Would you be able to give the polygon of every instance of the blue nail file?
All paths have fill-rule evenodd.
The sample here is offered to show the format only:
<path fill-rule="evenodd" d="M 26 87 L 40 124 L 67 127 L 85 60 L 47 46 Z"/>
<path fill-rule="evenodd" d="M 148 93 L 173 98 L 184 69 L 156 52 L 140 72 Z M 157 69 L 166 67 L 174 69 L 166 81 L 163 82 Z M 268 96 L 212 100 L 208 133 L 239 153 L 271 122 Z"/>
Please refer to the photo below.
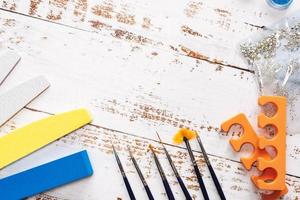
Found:
<path fill-rule="evenodd" d="M 19 173 L 5 178 L 0 180 L 0 200 L 18 200 L 38 194 L 63 185 L 72 182 L 92 175 L 93 171 L 88 155 L 86 151 L 82 151 L 66 157 L 50 162 L 28 170 Z"/>

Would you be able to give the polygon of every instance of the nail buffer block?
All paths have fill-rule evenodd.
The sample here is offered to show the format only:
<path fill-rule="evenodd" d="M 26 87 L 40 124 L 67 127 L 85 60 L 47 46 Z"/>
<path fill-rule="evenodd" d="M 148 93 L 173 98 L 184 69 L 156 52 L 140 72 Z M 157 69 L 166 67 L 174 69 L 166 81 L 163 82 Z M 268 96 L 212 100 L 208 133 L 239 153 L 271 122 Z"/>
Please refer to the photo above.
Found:
<path fill-rule="evenodd" d="M 4 124 L 6 122 L 18 112 L 35 98 L 48 88 L 50 85 L 48 81 L 43 77 L 39 76 L 23 83 L 8 91 L 0 95 L 0 126 Z"/>
<path fill-rule="evenodd" d="M 14 68 L 17 65 L 21 58 L 20 57 L 20 56 L 15 53 L 11 52 L 7 51 L 9 52 L 6 52 L 0 56 L 0 85 L 1 85 L 9 74 Z"/>
<path fill-rule="evenodd" d="M 22 172 L 5 178 L 0 181 L 0 200 L 18 200 L 35 195 L 77 180 L 93 175 L 93 170 L 87 153 L 86 151 L 82 151 L 71 155 L 42 165 Z"/>
<path fill-rule="evenodd" d="M 19 128 L 11 132 L 0 138 L 0 169 L 20 159 L 50 143 L 66 135 L 92 121 L 88 111 L 84 109 L 79 109 L 48 117 L 30 124 L 21 128 Z"/>

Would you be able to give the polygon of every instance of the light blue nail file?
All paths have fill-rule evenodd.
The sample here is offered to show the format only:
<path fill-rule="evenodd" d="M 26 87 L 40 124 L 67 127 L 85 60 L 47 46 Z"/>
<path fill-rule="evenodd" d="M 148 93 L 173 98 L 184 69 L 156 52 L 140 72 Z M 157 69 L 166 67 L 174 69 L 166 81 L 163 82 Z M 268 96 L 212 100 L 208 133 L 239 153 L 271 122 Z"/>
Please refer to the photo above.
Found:
<path fill-rule="evenodd" d="M 38 194 L 49 190 L 69 183 L 92 175 L 93 174 L 93 170 L 88 156 L 87 151 L 82 151 L 66 157 L 50 162 L 28 170 L 19 173 L 2 179 L 0 181 L 0 200 L 18 200 Z"/>

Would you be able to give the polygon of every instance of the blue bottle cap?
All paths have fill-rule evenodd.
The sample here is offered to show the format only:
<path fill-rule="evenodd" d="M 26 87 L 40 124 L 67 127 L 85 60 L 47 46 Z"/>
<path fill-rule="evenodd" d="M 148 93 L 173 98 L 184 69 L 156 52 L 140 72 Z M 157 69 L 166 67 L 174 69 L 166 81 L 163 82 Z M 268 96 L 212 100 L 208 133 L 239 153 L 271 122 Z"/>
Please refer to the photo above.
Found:
<path fill-rule="evenodd" d="M 293 1 L 294 0 L 267 0 L 267 1 L 269 4 L 270 5 L 275 8 L 280 9 L 284 9 L 288 8 Z"/>

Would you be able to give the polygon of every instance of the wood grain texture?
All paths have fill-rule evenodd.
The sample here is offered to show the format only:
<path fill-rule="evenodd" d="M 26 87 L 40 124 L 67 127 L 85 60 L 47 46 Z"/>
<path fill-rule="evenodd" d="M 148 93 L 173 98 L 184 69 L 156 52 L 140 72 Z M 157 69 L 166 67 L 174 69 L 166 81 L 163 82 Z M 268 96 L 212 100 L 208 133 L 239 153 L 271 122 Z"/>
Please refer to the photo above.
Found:
<path fill-rule="evenodd" d="M 202 1 L 184 0 L 174 4 L 172 0 L 162 1 L 157 0 L 147 1 L 134 0 L 130 1 L 118 0 L 102 0 L 98 1 L 90 0 L 51 0 L 47 1 L 41 0 L 20 1 L 16 0 L 4 0 L 0 6 L 5 9 L 46 20 L 74 27 L 88 31 L 95 31 L 114 36 L 120 39 L 133 41 L 147 45 L 214 63 L 227 66 L 247 69 L 248 67 L 239 56 L 236 56 L 238 44 L 248 36 L 259 30 L 264 26 L 268 26 L 283 17 L 295 12 L 300 5 L 300 2 L 295 1 L 290 9 L 286 12 L 281 12 L 271 8 L 264 1 L 254 0 L 250 2 L 246 2 L 238 0 L 218 1 L 220 0 Z"/>
<path fill-rule="evenodd" d="M 239 163 L 240 155 L 233 152 L 227 140 L 232 136 L 220 132 L 219 127 L 221 122 L 240 112 L 245 112 L 253 124 L 256 124 L 256 117 L 259 112 L 257 104 L 258 91 L 254 75 L 236 53 L 236 47 L 239 41 L 260 29 L 260 26 L 269 24 L 299 7 L 297 1 L 289 12 L 279 14 L 267 6 L 264 1 L 255 0 L 248 3 L 241 1 L 186 1 L 175 3 L 168 1 L 129 1 L 63 1 L 56 0 L 44 1 L 2 1 L 1 7 L 24 15 L 0 11 L 0 34 L 3 47 L 17 51 L 22 57 L 22 61 L 3 85 L 4 90 L 31 77 L 42 74 L 51 82 L 51 88 L 4 127 L 0 129 L 4 133 L 27 122 L 38 118 L 46 113 L 57 113 L 80 107 L 87 107 L 94 117 L 93 124 L 61 140 L 33 157 L 34 163 L 53 159 L 56 147 L 68 152 L 83 148 L 89 148 L 98 173 L 88 181 L 64 187 L 40 196 L 35 199 L 99 199 L 98 193 L 106 195 L 104 199 L 128 198 L 110 148 L 110 139 L 117 145 L 126 168 L 140 198 L 146 198 L 134 169 L 129 161 L 124 147 L 130 143 L 136 148 L 135 153 L 158 199 L 164 199 L 164 191 L 152 159 L 146 148 L 149 143 L 159 147 L 155 132 L 159 132 L 166 143 L 189 188 L 197 198 L 202 199 L 199 191 L 184 149 L 172 146 L 172 135 L 182 126 L 199 130 L 204 144 L 223 186 L 230 199 L 254 199 L 258 197 L 257 190 L 253 187 L 248 174 Z M 290 186 L 290 192 L 285 199 L 299 199 L 299 170 L 300 162 L 299 125 L 293 125 L 287 137 L 287 181 Z M 208 172 L 198 151 L 197 157 L 209 186 L 210 193 L 216 193 Z M 29 162 L 25 161 L 1 173 L 6 173 L 32 166 Z M 168 174 L 178 198 L 182 195 L 172 174 Z M 172 172 L 161 150 L 159 156 L 168 172 Z M 291 109 L 298 110 L 300 104 L 296 103 Z M 192 143 L 193 149 L 199 149 L 196 143 Z M 113 178 L 106 185 L 108 175 Z M 49 156 L 43 157 L 49 149 Z"/>

